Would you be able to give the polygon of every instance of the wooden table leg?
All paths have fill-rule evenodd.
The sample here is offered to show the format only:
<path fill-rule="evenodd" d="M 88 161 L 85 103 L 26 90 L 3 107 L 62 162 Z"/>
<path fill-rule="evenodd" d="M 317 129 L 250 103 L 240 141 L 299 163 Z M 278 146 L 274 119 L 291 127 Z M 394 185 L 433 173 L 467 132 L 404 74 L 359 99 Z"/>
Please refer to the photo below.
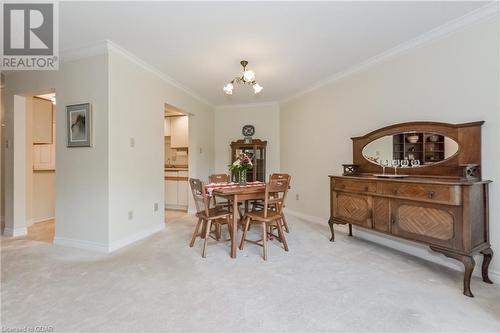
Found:
<path fill-rule="evenodd" d="M 231 249 L 231 258 L 236 258 L 236 254 L 237 248 L 236 250 L 237 242 L 237 231 L 238 225 L 237 221 L 238 203 L 238 196 L 234 194 L 233 203 L 233 219 L 231 228 L 232 228 Z"/>

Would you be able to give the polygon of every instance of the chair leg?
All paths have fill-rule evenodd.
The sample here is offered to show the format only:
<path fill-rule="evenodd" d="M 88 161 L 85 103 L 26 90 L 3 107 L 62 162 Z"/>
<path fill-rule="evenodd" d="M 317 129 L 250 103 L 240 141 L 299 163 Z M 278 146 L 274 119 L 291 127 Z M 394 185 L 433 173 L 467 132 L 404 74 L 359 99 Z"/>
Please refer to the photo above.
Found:
<path fill-rule="evenodd" d="M 250 225 L 250 217 L 247 217 L 247 218 L 243 227 L 243 233 L 240 244 L 240 250 L 243 250 L 245 241 L 246 239 L 247 233 L 249 229 Z"/>
<path fill-rule="evenodd" d="M 195 240 L 199 233 L 199 229 L 202 222 L 202 219 L 200 218 L 197 223 L 192 237 L 191 241 L 189 245 L 191 247 L 193 247 Z"/>
<path fill-rule="evenodd" d="M 221 227 L 220 223 L 217 223 L 215 224 L 216 228 L 216 240 L 219 241 L 220 241 L 221 235 Z"/>
<path fill-rule="evenodd" d="M 227 215 L 226 219 L 228 231 L 229 231 L 230 238 L 231 240 L 233 239 L 232 230 L 232 220 L 230 215 Z"/>
<path fill-rule="evenodd" d="M 275 223 L 277 223 L 277 226 L 279 237 L 282 243 L 285 250 L 286 251 L 288 251 L 288 246 L 283 229 L 283 227 L 281 225 L 279 220 Z"/>
<path fill-rule="evenodd" d="M 289 229 L 285 216 L 284 212 L 282 212 L 281 215 L 281 217 L 285 231 L 288 233 L 290 232 Z"/>
<path fill-rule="evenodd" d="M 262 233 L 263 257 L 264 260 L 267 260 L 267 229 L 266 224 L 264 221 L 262 224 Z"/>
<path fill-rule="evenodd" d="M 204 258 L 206 257 L 208 242 L 210 231 L 212 223 L 212 221 L 210 220 L 208 220 L 207 223 L 205 237 L 205 239 L 202 252 L 202 257 Z"/>

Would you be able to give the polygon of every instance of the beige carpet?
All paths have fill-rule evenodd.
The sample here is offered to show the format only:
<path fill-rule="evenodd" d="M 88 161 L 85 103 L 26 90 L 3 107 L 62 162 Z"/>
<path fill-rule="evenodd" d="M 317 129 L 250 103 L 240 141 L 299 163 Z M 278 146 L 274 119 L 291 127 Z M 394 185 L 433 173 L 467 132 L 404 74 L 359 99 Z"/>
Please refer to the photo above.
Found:
<path fill-rule="evenodd" d="M 206 260 L 201 258 L 201 242 L 197 241 L 193 249 L 187 246 L 195 222 L 190 215 L 166 224 L 166 229 L 149 238 L 110 255 L 98 254 L 81 250 L 55 246 L 44 242 L 20 239 L 2 240 L 1 325 L 6 328 L 47 325 L 54 327 L 56 332 L 137 331 L 235 332 L 240 331 L 350 331 L 394 331 L 500 332 L 500 298 L 498 285 L 489 285 L 476 278 L 471 282 L 475 298 L 467 298 L 461 294 L 461 273 L 355 238 L 350 238 L 339 232 L 336 243 L 329 243 L 328 225 L 313 224 L 289 217 L 292 232 L 288 238 L 291 251 L 286 253 L 275 243 L 269 247 L 269 261 L 261 260 L 261 248 L 248 244 L 235 261 L 228 256 L 228 243 L 211 242 Z"/>

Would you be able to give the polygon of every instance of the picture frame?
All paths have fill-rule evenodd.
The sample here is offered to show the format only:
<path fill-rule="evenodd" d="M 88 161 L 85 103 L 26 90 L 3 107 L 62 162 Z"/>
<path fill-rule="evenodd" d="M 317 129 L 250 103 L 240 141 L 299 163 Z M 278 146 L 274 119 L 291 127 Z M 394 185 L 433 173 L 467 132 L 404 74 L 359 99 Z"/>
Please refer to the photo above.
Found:
<path fill-rule="evenodd" d="M 92 147 L 92 112 L 90 103 L 70 105 L 66 106 L 66 111 L 67 143 L 67 147 Z"/>

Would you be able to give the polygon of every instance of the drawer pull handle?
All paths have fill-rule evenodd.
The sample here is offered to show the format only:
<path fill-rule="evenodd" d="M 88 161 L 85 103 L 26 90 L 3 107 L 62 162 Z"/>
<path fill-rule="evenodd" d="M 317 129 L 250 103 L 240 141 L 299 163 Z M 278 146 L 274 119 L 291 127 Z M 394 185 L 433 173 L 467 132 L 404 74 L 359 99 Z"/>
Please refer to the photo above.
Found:
<path fill-rule="evenodd" d="M 367 187 L 366 185 L 364 188 L 365 191 L 368 191 L 369 189 L 368 185 Z"/>
<path fill-rule="evenodd" d="M 398 189 L 394 189 L 393 192 L 394 195 L 397 195 L 398 193 Z"/>
<path fill-rule="evenodd" d="M 427 194 L 428 198 L 431 199 L 434 197 L 435 192 L 433 191 L 428 191 Z"/>
<path fill-rule="evenodd" d="M 391 223 L 394 224 L 396 223 L 396 220 L 393 218 L 391 218 Z"/>
<path fill-rule="evenodd" d="M 345 189 L 346 185 L 345 187 L 345 184 L 342 184 L 340 187 L 340 188 Z"/>

